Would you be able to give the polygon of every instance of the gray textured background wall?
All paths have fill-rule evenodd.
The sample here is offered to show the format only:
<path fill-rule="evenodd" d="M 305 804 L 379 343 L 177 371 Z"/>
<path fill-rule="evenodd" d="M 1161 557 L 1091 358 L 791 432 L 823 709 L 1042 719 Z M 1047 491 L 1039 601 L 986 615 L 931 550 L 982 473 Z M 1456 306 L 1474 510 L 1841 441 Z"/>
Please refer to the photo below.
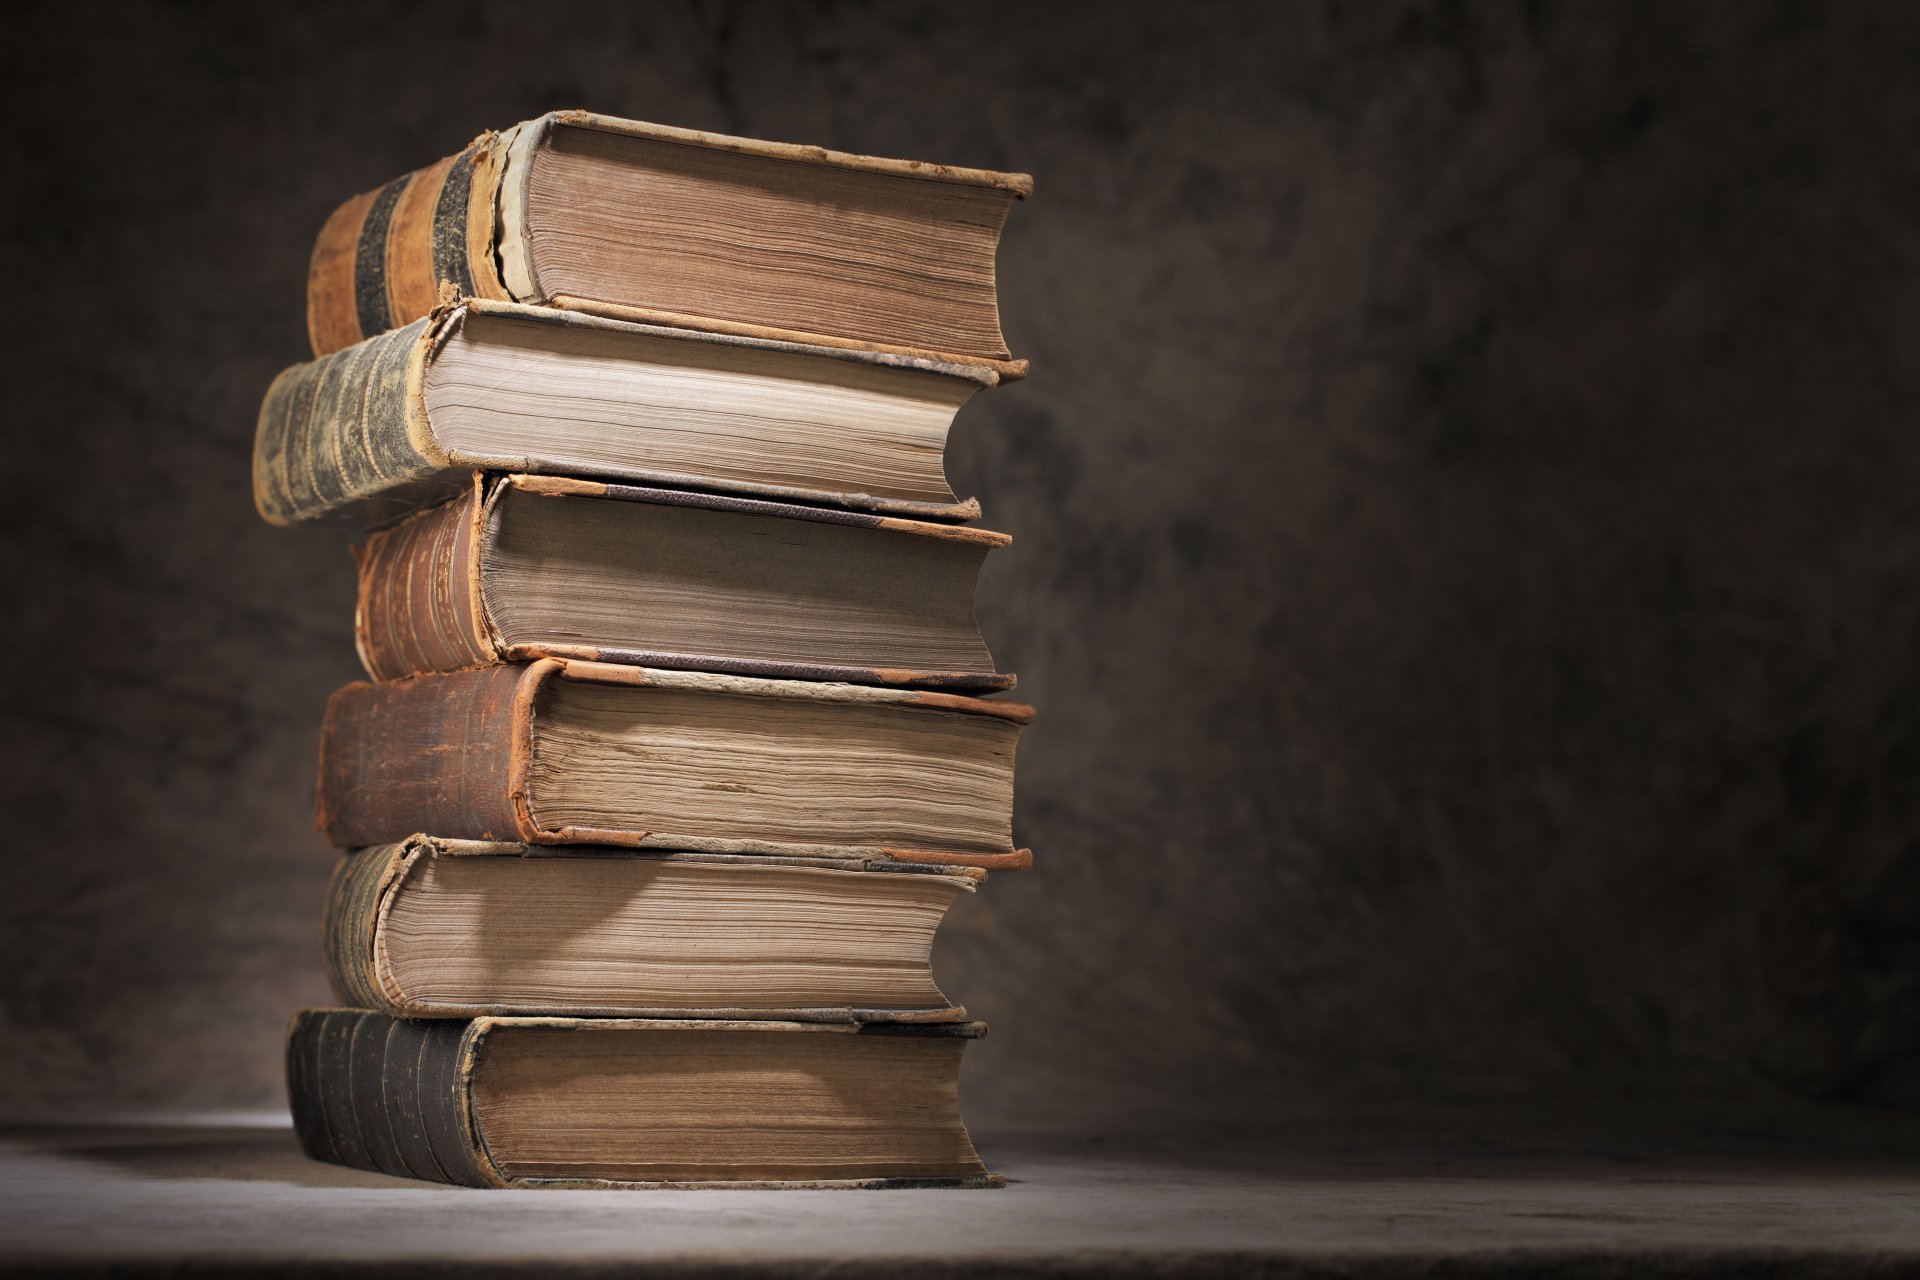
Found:
<path fill-rule="evenodd" d="M 302 277 L 311 235 L 338 200 L 460 147 L 472 134 L 558 106 L 1036 174 L 1038 196 L 1013 216 L 1001 258 L 1006 329 L 1035 376 L 965 411 L 950 469 L 1015 541 L 982 590 L 983 623 L 1043 716 L 1023 750 L 1018 831 L 1040 854 L 1034 875 L 1000 878 L 956 916 L 939 960 L 948 988 L 996 1026 L 968 1076 L 972 1110 L 988 1126 L 1349 1097 L 1712 1091 L 1920 1103 L 1920 706 L 1915 579 L 1920 575 L 1920 177 L 1920 9 L 1891 5 L 1361 4 L 970 11 L 958 5 L 35 7 L 8 52 L 6 536 L 15 676 L 4 698 L 6 804 L 16 823 L 0 910 L 0 1094 L 13 1114 L 278 1105 L 278 1034 L 291 1007 L 324 999 L 313 935 L 330 857 L 308 825 L 313 739 L 326 692 L 353 676 L 350 561 L 337 534 L 267 529 L 247 498 L 252 413 L 273 372 L 304 355 Z"/>

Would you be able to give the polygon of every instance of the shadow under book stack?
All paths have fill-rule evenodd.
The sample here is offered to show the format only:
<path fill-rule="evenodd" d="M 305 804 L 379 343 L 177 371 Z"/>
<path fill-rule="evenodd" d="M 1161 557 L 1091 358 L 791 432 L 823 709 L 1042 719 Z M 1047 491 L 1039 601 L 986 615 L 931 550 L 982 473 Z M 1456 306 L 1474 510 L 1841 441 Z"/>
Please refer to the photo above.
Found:
<path fill-rule="evenodd" d="M 929 957 L 937 924 L 987 873 L 1031 864 L 1010 833 L 1015 742 L 1033 710 L 1010 700 L 972 616 L 976 574 L 1006 536 L 969 526 L 979 507 L 949 489 L 941 462 L 950 421 L 971 395 L 1025 372 L 1000 335 L 993 262 L 1003 220 L 1027 177 L 854 156 L 563 111 L 525 123 L 341 206 L 319 234 L 309 276 L 309 326 L 317 359 L 281 373 L 262 405 L 254 464 L 255 502 L 269 522 L 359 526 L 357 646 L 371 680 L 335 692 L 322 725 L 317 823 L 342 856 L 325 910 L 325 965 L 342 1007 L 296 1013 L 286 1042 L 289 1101 L 307 1154 L 357 1168 L 475 1186 L 998 1184 L 976 1155 L 957 1108 L 961 1050 L 984 1031 L 934 985 Z"/>

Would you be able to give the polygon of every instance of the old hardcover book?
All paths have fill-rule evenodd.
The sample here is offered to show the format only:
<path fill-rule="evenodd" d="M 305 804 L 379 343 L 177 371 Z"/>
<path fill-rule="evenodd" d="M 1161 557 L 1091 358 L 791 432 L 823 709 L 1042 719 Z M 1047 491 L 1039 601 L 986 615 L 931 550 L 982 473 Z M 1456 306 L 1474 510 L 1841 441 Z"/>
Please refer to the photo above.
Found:
<path fill-rule="evenodd" d="M 253 462 L 255 505 L 276 525 L 316 520 L 377 525 L 461 494 L 475 470 L 574 476 L 716 490 L 944 520 L 972 519 L 979 504 L 959 501 L 944 476 L 946 435 L 960 406 L 998 377 L 989 369 L 890 355 L 671 329 L 508 303 L 471 301 L 279 374 L 261 404 Z"/>
<path fill-rule="evenodd" d="M 842 510 L 561 478 L 516 476 L 477 480 L 466 496 L 376 533 L 359 549 L 358 648 L 367 672 L 379 680 L 545 656 L 781 677 L 988 692 L 1011 688 L 1015 678 L 997 673 L 973 615 L 974 586 L 987 552 L 1010 541 L 1003 533 Z"/>
<path fill-rule="evenodd" d="M 964 1045 L 985 1031 L 977 1022 L 927 1025 L 607 1019 L 478 1018 L 472 1021 L 402 1020 L 366 1010 L 315 1010 L 295 1014 L 286 1039 L 286 1074 L 295 1132 L 308 1157 L 364 1170 L 474 1187 L 819 1186 L 1001 1185 L 978 1158 L 959 1114 L 957 1077 Z"/>
<path fill-rule="evenodd" d="M 923 1022 L 965 1018 L 933 982 L 931 957 L 935 931 L 951 905 L 987 874 L 975 868 L 931 867 L 883 861 L 799 859 L 588 848 L 555 849 L 419 837 L 343 856 L 332 883 L 323 929 L 328 976 L 341 1002 L 406 1018 L 532 1015 Z"/>
<path fill-rule="evenodd" d="M 347 201 L 325 223 L 312 253 L 308 291 L 308 328 L 316 354 L 325 354 L 422 317 L 447 294 L 559 306 L 718 332 L 952 354 L 987 362 L 1016 377 L 1025 365 L 1010 361 L 998 318 L 994 255 L 1009 206 L 1032 191 L 1030 177 L 854 155 L 563 111 L 480 137 L 461 153 Z"/>
<path fill-rule="evenodd" d="M 1031 854 L 1011 844 L 1014 747 L 1031 707 L 949 694 L 544 659 L 533 662 L 343 687 L 330 699 L 323 726 L 317 797 L 317 824 L 334 844 L 349 848 L 391 843 L 423 830 L 448 838 L 873 859 L 1011 869 L 1030 865 Z"/>

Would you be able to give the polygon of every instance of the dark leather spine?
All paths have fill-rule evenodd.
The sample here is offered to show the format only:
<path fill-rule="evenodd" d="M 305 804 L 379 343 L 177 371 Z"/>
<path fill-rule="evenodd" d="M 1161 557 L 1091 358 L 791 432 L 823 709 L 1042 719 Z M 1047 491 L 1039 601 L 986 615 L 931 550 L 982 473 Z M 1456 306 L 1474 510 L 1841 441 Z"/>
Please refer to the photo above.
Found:
<path fill-rule="evenodd" d="M 454 839 L 531 840 L 536 833 L 526 824 L 522 799 L 529 703 L 539 681 L 559 664 L 537 663 L 530 666 L 499 666 L 380 684 L 356 683 L 338 690 L 329 703 L 323 725 L 317 796 L 317 826 L 337 847 L 353 848 L 395 842 L 421 830 Z"/>
<path fill-rule="evenodd" d="M 316 1066 L 317 1098 L 322 1121 L 330 1135 L 337 1161 L 350 1167 L 369 1170 L 376 1169 L 361 1131 L 359 1118 L 352 1094 L 352 1044 L 361 1022 L 360 1014 L 349 1011 L 336 1011 L 323 1019 L 317 1033 Z"/>
<path fill-rule="evenodd" d="M 476 159 L 484 144 L 477 143 L 451 160 L 446 178 L 437 196 L 429 232 L 429 249 L 434 280 L 450 283 L 459 296 L 473 296 L 478 290 L 470 260 L 470 218 L 475 202 L 472 190 L 477 170 Z M 491 254 L 491 243 L 483 243 L 483 253 Z M 483 221 L 490 226 L 491 219 L 489 215 Z"/>
<path fill-rule="evenodd" d="M 477 1187 L 500 1186 L 471 1140 L 462 1116 L 469 1102 L 467 1023 L 412 1023 L 364 1010 L 305 1010 L 294 1017 L 287 1043 L 289 1101 L 302 1149 L 314 1159 L 370 1171 Z"/>
<path fill-rule="evenodd" d="M 449 1182 L 456 1180 L 436 1154 L 425 1124 L 420 1086 L 422 1065 L 438 1048 L 444 1056 L 448 1051 L 424 1024 L 387 1018 L 388 1034 L 381 1097 L 387 1125 L 395 1140 L 395 1151 L 410 1176 L 430 1181 Z"/>
<path fill-rule="evenodd" d="M 424 320 L 315 361 L 287 369 L 276 378 L 263 401 L 257 424 L 253 477 L 256 506 L 267 521 L 281 525 L 318 519 L 355 520 L 371 524 L 386 523 L 431 501 L 444 501 L 462 492 L 471 474 L 446 468 L 445 458 L 423 453 L 410 426 L 410 417 L 425 410 L 416 404 L 415 363 L 422 360 L 429 322 Z"/>
<path fill-rule="evenodd" d="M 308 273 L 308 330 L 315 356 L 323 356 L 426 316 L 449 292 L 453 297 L 492 296 L 497 290 L 477 289 L 471 254 L 478 250 L 491 253 L 490 242 L 471 234 L 470 216 L 481 212 L 490 231 L 490 192 L 476 201 L 473 187 L 490 181 L 494 171 L 485 164 L 492 135 L 486 135 L 461 152 L 345 202 L 328 218 L 315 242 Z"/>
<path fill-rule="evenodd" d="M 485 1187 L 502 1186 L 467 1122 L 473 1054 L 468 1033 L 472 1024 L 463 1020 L 431 1022 L 407 1021 L 378 1015 L 393 1028 L 387 1067 L 385 1102 L 389 1122 L 399 1141 L 401 1151 L 415 1177 L 466 1186 Z"/>
<path fill-rule="evenodd" d="M 309 1158 L 330 1163 L 342 1164 L 319 1102 L 319 1058 L 320 1030 L 324 1022 L 324 1011 L 306 1010 L 296 1014 L 290 1022 L 286 1038 L 285 1061 L 287 1087 L 295 1134 L 301 1149 Z"/>
<path fill-rule="evenodd" d="M 386 273 L 388 235 L 395 207 L 412 183 L 414 175 L 391 181 L 376 193 L 362 222 L 354 258 L 354 300 L 357 328 L 362 337 L 372 336 L 389 328 Z"/>
<path fill-rule="evenodd" d="M 484 495 L 477 482 L 465 498 L 418 514 L 373 535 L 356 552 L 359 566 L 355 637 L 363 666 L 375 680 L 393 680 L 424 672 L 449 672 L 489 664 L 499 659 L 485 615 L 479 580 L 480 521 Z"/>
<path fill-rule="evenodd" d="M 371 1167 L 380 1172 L 396 1176 L 411 1176 L 411 1171 L 401 1153 L 386 1105 L 385 1073 L 394 1020 L 369 1014 L 358 1015 L 349 1044 L 347 1093 Z"/>

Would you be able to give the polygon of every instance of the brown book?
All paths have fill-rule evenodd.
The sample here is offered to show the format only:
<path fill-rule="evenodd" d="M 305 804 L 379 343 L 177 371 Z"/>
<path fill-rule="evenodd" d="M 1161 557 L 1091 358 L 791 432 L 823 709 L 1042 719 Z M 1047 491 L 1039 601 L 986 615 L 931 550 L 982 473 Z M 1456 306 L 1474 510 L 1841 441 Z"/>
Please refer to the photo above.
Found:
<path fill-rule="evenodd" d="M 328 219 L 315 244 L 308 278 L 308 324 L 314 351 L 323 355 L 422 317 L 446 295 L 547 304 L 702 330 L 973 358 L 1017 377 L 1025 363 L 1010 361 L 998 319 L 995 255 L 1007 209 L 1032 190 L 1030 177 L 846 154 L 564 110 L 480 138 L 459 154 L 347 201 Z"/>
<path fill-rule="evenodd" d="M 335 845 L 352 848 L 397 842 L 422 829 L 447 838 L 889 860 L 1016 870 L 1032 860 L 1010 840 L 1015 743 L 1034 712 L 1025 705 L 937 693 L 544 659 L 535 662 L 343 687 L 329 701 L 322 732 L 317 813 L 319 827 Z"/>
<path fill-rule="evenodd" d="M 946 434 L 960 406 L 995 379 L 992 372 L 899 357 L 664 329 L 505 303 L 470 302 L 278 375 L 263 401 L 257 424 L 253 479 L 256 507 L 273 524 L 319 521 L 379 525 L 463 493 L 474 470 L 580 476 L 714 490 L 945 520 L 977 517 L 978 503 L 958 501 L 942 469 Z"/>
<path fill-rule="evenodd" d="M 741 674 L 988 692 L 1012 688 L 1014 677 L 997 673 L 973 615 L 974 584 L 988 552 L 1009 542 L 1005 534 L 834 509 L 570 479 L 514 475 L 490 481 L 477 477 L 467 496 L 376 533 L 359 549 L 358 648 L 367 671 L 378 680 L 547 656 Z"/>
<path fill-rule="evenodd" d="M 294 1015 L 286 1041 L 287 1086 L 296 1136 L 312 1159 L 385 1174 L 477 1187 L 848 1186 L 1001 1185 L 976 1155 L 958 1110 L 958 1070 L 965 1043 L 986 1030 L 978 1023 L 920 1025 L 678 1020 L 495 1018 L 410 1021 L 362 1010 L 314 1008 Z"/>
<path fill-rule="evenodd" d="M 852 860 L 800 859 L 589 848 L 552 849 L 417 836 L 344 856 L 333 879 L 323 929 L 328 974 L 336 996 L 345 1004 L 410 1018 L 533 1015 L 919 1022 L 960 1020 L 966 1016 L 934 984 L 930 959 L 936 929 L 952 904 L 986 876 L 978 869 Z"/>

